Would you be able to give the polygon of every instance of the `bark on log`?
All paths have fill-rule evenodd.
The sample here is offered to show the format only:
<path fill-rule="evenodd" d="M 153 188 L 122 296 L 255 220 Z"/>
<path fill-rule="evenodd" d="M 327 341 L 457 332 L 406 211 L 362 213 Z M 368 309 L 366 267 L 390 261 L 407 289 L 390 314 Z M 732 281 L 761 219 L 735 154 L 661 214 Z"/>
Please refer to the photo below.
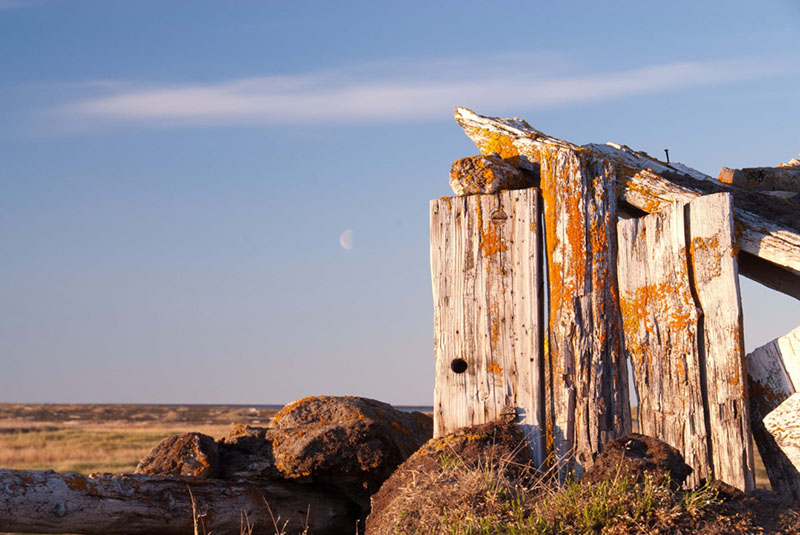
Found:
<path fill-rule="evenodd" d="M 800 473 L 783 451 L 773 436 L 765 427 L 763 419 L 791 395 L 795 393 L 795 385 L 800 384 L 800 326 L 785 336 L 772 341 L 748 354 L 746 358 L 749 386 L 751 425 L 755 442 L 767 472 L 773 490 L 800 500 Z"/>
<path fill-rule="evenodd" d="M 543 304 L 538 189 L 502 191 L 496 195 L 479 195 L 431 200 L 431 267 L 433 286 L 436 362 L 434 402 L 434 436 L 442 436 L 461 427 L 489 422 L 500 417 L 515 419 L 530 441 L 535 462 L 541 466 L 544 454 L 543 435 L 542 348 Z"/>
<path fill-rule="evenodd" d="M 725 167 L 721 169 L 717 178 L 720 182 L 743 189 L 752 190 L 787 191 L 800 192 L 800 166 L 786 166 L 784 167 L 764 167 L 733 169 Z"/>
<path fill-rule="evenodd" d="M 606 160 L 614 165 L 618 178 L 616 186 L 618 195 L 628 203 L 647 212 L 654 212 L 675 201 L 687 202 L 703 194 L 722 192 L 732 193 L 734 197 L 737 238 L 740 249 L 783 268 L 794 279 L 793 288 L 800 288 L 800 231 L 797 227 L 796 211 L 789 207 L 771 202 L 766 197 L 727 186 L 700 172 L 678 164 L 667 164 L 624 146 L 591 144 L 582 147 L 544 135 L 520 119 L 499 119 L 480 116 L 464 108 L 456 108 L 456 120 L 485 155 L 494 152 L 522 167 L 534 171 L 539 171 L 539 154 L 545 147 L 565 147 Z M 783 284 L 777 284 L 775 289 L 782 291 Z M 797 291 L 788 294 L 796 297 Z"/>
<path fill-rule="evenodd" d="M 578 476 L 591 465 L 605 443 L 631 431 L 626 367 L 620 336 L 621 320 L 617 298 L 616 269 L 616 202 L 613 194 L 616 172 L 614 165 L 606 158 L 593 152 L 541 134 L 521 120 L 500 120 L 484 118 L 458 107 L 455 118 L 484 154 L 496 153 L 505 159 L 541 176 L 548 268 L 550 310 L 547 339 L 547 387 L 553 390 L 545 395 L 552 404 L 552 415 L 548 415 L 548 442 L 552 440 L 555 457 L 560 463 L 561 476 L 574 469 Z"/>
<path fill-rule="evenodd" d="M 359 512 L 351 501 L 301 484 L 272 481 L 257 485 L 219 480 L 199 480 L 191 478 L 162 478 L 139 475 L 120 475 L 100 474 L 87 477 L 75 474 L 61 474 L 51 471 L 21 471 L 0 469 L 0 531 L 22 533 L 68 533 L 98 535 L 184 535 L 193 532 L 193 510 L 188 487 L 194 497 L 198 518 L 207 533 L 239 535 L 245 511 L 250 522 L 255 525 L 254 533 L 274 534 L 275 530 L 264 500 L 268 503 L 279 526 L 286 522 L 286 533 L 303 533 L 307 513 L 310 533 L 335 535 L 352 532 Z"/>

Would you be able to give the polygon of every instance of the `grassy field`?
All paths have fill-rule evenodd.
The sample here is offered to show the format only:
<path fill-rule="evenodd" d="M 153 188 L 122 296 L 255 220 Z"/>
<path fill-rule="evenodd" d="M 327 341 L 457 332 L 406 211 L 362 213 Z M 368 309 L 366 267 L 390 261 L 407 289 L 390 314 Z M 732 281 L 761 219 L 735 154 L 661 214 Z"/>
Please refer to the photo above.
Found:
<path fill-rule="evenodd" d="M 202 406 L 87 405 L 40 405 L 0 404 L 0 467 L 16 469 L 51 469 L 61 472 L 75 472 L 85 474 L 96 472 L 132 472 L 141 458 L 163 438 L 172 434 L 193 431 L 201 432 L 217 438 L 224 434 L 237 422 L 264 426 L 276 411 L 263 409 Z"/>

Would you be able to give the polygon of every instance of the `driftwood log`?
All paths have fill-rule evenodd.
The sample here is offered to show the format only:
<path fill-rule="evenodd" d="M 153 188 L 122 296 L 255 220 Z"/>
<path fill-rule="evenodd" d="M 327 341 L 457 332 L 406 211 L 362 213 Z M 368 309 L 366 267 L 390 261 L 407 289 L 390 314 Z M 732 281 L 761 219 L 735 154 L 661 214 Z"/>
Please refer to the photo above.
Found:
<path fill-rule="evenodd" d="M 634 377 L 639 397 L 639 422 L 641 432 L 658 437 L 677 447 L 695 470 L 691 482 L 696 485 L 702 478 L 716 478 L 746 491 L 754 487 L 753 452 L 750 443 L 749 408 L 745 391 L 746 377 L 742 339 L 742 317 L 733 240 L 732 204 L 730 194 L 716 194 L 701 197 L 687 204 L 675 203 L 668 210 L 619 223 L 620 285 L 626 345 L 634 366 Z"/>
<path fill-rule="evenodd" d="M 750 413 L 753 436 L 774 491 L 800 500 L 800 472 L 783 450 L 773 434 L 765 427 L 764 418 L 772 412 L 796 391 L 796 385 L 800 385 L 800 326 L 788 334 L 754 350 L 746 358 L 749 386 Z"/>
<path fill-rule="evenodd" d="M 538 189 L 502 191 L 496 195 L 477 195 L 431 200 L 431 268 L 433 288 L 436 360 L 434 402 L 434 437 L 441 437 L 459 428 L 489 422 L 501 418 L 515 421 L 530 442 L 534 461 L 540 466 L 544 456 L 543 430 L 542 341 L 542 316 L 543 302 Z"/>
<path fill-rule="evenodd" d="M 271 481 L 258 485 L 218 480 L 200 480 L 192 478 L 162 478 L 139 475 L 115 475 L 103 474 L 89 477 L 73 474 L 61 474 L 51 471 L 21 471 L 0 469 L 0 532 L 31 533 L 67 533 L 97 535 L 185 535 L 193 532 L 193 518 L 197 519 L 199 532 L 238 535 L 246 519 L 254 528 L 253 533 L 274 534 L 273 516 L 279 527 L 285 525 L 285 533 L 303 533 L 307 521 L 309 533 L 338 535 L 344 533 L 353 533 L 358 512 L 354 504 L 345 498 L 296 483 Z"/>
<path fill-rule="evenodd" d="M 502 119 L 480 116 L 465 108 L 456 108 L 455 117 L 466 133 L 478 146 L 483 154 L 496 153 L 524 168 L 536 172 L 540 169 L 540 155 L 544 147 L 564 146 L 599 161 L 606 161 L 613 166 L 618 197 L 631 205 L 646 212 L 654 212 L 676 201 L 687 202 L 703 194 L 729 192 L 734 196 L 737 243 L 742 251 L 775 265 L 778 269 L 767 272 L 754 272 L 743 265 L 740 273 L 777 290 L 800 299 L 800 235 L 795 208 L 776 203 L 768 197 L 723 184 L 709 176 L 679 164 L 668 164 L 624 146 L 611 144 L 604 145 L 592 144 L 582 147 L 547 136 L 520 119 Z"/>

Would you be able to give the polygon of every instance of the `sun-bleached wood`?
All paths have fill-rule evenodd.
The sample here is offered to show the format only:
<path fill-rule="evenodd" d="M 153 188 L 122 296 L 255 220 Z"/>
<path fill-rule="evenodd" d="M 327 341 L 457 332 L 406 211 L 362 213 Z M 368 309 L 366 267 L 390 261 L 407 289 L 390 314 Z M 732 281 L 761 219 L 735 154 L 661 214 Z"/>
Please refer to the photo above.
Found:
<path fill-rule="evenodd" d="M 720 182 L 744 189 L 800 192 L 800 166 L 785 166 L 781 167 L 765 167 L 734 169 L 723 167 L 720 171 L 717 178 Z"/>
<path fill-rule="evenodd" d="M 545 135 L 519 119 L 502 119 L 480 116 L 465 108 L 456 108 L 455 119 L 484 154 L 496 153 L 524 168 L 539 171 L 539 155 L 544 147 L 569 147 L 576 151 L 589 152 L 615 166 L 617 178 L 616 185 L 618 195 L 628 203 L 642 210 L 652 213 L 675 201 L 687 202 L 703 194 L 700 188 L 680 185 L 670 180 L 669 176 L 682 175 L 687 183 L 704 183 L 706 189 L 723 192 L 736 190 L 700 172 L 678 164 L 667 164 L 624 146 L 591 144 L 582 147 Z M 795 287 L 800 286 L 800 232 L 738 207 L 734 215 L 737 225 L 737 241 L 742 250 L 782 267 L 794 280 Z M 783 283 L 774 285 L 780 292 L 787 284 Z"/>
<path fill-rule="evenodd" d="M 690 483 L 696 483 L 703 478 L 714 477 L 744 490 L 753 489 L 753 453 L 750 444 L 749 412 L 745 388 L 746 378 L 742 340 L 742 318 L 733 235 L 732 200 L 728 193 L 702 196 L 689 203 L 676 202 L 663 211 L 638 219 L 623 220 L 618 223 L 620 299 L 624 319 L 626 348 L 632 359 L 639 401 L 639 424 L 642 432 L 661 438 L 681 450 L 694 472 Z"/>
<path fill-rule="evenodd" d="M 688 231 L 686 235 L 693 287 L 702 313 L 703 342 L 701 355 L 703 360 L 707 398 L 706 411 L 708 415 L 711 444 L 711 455 L 715 477 L 743 490 L 752 490 L 754 486 L 754 471 L 749 412 L 746 388 L 747 382 L 743 336 L 743 320 L 734 237 L 733 203 L 731 194 L 720 193 L 699 197 L 686 205 Z"/>
<path fill-rule="evenodd" d="M 766 429 L 774 438 L 776 443 L 780 448 L 794 467 L 796 471 L 800 471 L 800 393 L 795 392 L 765 417 L 763 421 Z"/>
<path fill-rule="evenodd" d="M 514 419 L 529 439 L 535 462 L 541 466 L 544 455 L 543 387 L 542 382 L 542 301 L 541 250 L 538 189 L 502 191 L 498 194 L 439 199 L 431 201 L 431 267 L 434 307 L 434 340 L 436 356 L 434 403 L 434 436 L 441 436 L 460 427 L 488 422 L 500 418 Z"/>
<path fill-rule="evenodd" d="M 89 477 L 75 474 L 62 474 L 51 471 L 0 470 L 0 530 L 18 533 L 50 533 L 100 535 L 183 535 L 192 533 L 193 519 L 192 493 L 199 518 L 207 533 L 239 535 L 245 511 L 251 524 L 255 524 L 254 534 L 275 534 L 265 500 L 275 517 L 287 522 L 286 534 L 303 533 L 309 506 L 308 527 L 310 533 L 335 535 L 352 532 L 357 516 L 351 501 L 297 483 L 269 481 L 256 485 L 239 482 L 185 478 L 163 478 L 140 475 L 118 475 L 102 474 Z"/>
<path fill-rule="evenodd" d="M 538 156 L 544 212 L 549 311 L 548 326 L 548 359 L 553 411 L 553 452 L 561 467 L 561 476 L 573 471 L 578 478 L 592 465 L 606 443 L 631 431 L 627 369 L 622 342 L 616 271 L 616 200 L 613 193 L 614 169 L 604 161 L 566 146 L 548 145 L 542 146 Z"/>
<path fill-rule="evenodd" d="M 796 393 L 796 385 L 800 385 L 800 327 L 796 327 L 793 331 L 758 348 L 746 356 L 746 360 L 748 376 L 751 423 L 754 439 L 774 491 L 800 499 L 800 473 L 765 426 L 762 420 L 790 396 Z"/>
<path fill-rule="evenodd" d="M 620 301 L 624 323 L 626 352 L 630 355 L 639 404 L 638 417 L 639 432 L 657 437 L 677 448 L 694 471 L 687 481 L 690 486 L 696 485 L 701 479 L 711 477 L 711 461 L 708 451 L 708 433 L 703 400 L 699 352 L 701 332 L 698 327 L 699 314 L 693 296 L 689 278 L 683 205 L 676 203 L 664 210 L 638 219 L 621 220 L 618 224 Z"/>

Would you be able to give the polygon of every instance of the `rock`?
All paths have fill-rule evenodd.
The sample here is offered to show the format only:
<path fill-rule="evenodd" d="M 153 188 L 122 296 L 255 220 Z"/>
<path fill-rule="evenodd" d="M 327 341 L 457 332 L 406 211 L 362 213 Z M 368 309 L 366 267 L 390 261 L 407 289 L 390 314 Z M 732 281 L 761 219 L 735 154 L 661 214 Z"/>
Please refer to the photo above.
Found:
<path fill-rule="evenodd" d="M 499 492 L 515 492 L 535 474 L 524 436 L 514 425 L 499 422 L 464 428 L 452 433 L 429 441 L 399 467 L 372 498 L 372 508 L 366 522 L 366 535 L 383 535 L 389 533 L 434 533 L 443 515 L 472 514 L 486 496 L 487 484 Z"/>
<path fill-rule="evenodd" d="M 136 474 L 167 476 L 189 476 L 204 479 L 215 478 L 219 470 L 219 454 L 217 445 L 212 437 L 199 433 L 186 433 L 167 437 L 157 444 L 146 457 L 139 462 L 135 471 Z"/>
<path fill-rule="evenodd" d="M 273 429 L 246 425 L 237 425 L 218 441 L 220 464 L 219 477 L 225 479 L 231 479 L 255 481 L 263 479 L 280 479 L 284 477 L 275 466 L 273 451 L 273 441 L 277 433 Z"/>
<path fill-rule="evenodd" d="M 320 396 L 302 399 L 286 406 L 273 417 L 272 450 L 276 467 L 284 477 L 323 483 L 339 489 L 365 510 L 369 508 L 369 498 L 403 461 L 418 449 L 432 434 L 432 419 L 421 413 L 406 413 L 398 411 L 388 404 L 365 398 Z"/>
<path fill-rule="evenodd" d="M 350 500 L 365 516 L 369 509 L 369 499 L 398 466 L 432 436 L 432 419 L 424 414 L 400 412 L 387 404 L 366 398 L 321 396 L 302 399 L 286 406 L 274 416 L 270 427 L 238 425 L 216 443 L 210 437 L 196 433 L 172 436 L 162 441 L 140 463 L 136 473 L 152 475 L 214 478 L 260 484 L 281 480 L 304 484 L 309 490 L 323 491 Z"/>
<path fill-rule="evenodd" d="M 488 194 L 510 189 L 522 189 L 538 185 L 538 177 L 533 173 L 522 170 L 507 162 L 497 154 L 472 156 L 458 160 L 452 165 L 450 173 L 450 186 L 454 193 L 459 196 L 475 194 Z"/>
<path fill-rule="evenodd" d="M 658 439 L 636 433 L 631 433 L 609 442 L 598 456 L 594 464 L 584 475 L 581 481 L 588 484 L 596 483 L 617 477 L 630 477 L 640 481 L 647 473 L 658 483 L 662 482 L 669 478 L 670 483 L 676 488 L 681 486 L 686 479 L 692 472 L 692 468 L 685 463 L 682 455 L 677 449 Z"/>

